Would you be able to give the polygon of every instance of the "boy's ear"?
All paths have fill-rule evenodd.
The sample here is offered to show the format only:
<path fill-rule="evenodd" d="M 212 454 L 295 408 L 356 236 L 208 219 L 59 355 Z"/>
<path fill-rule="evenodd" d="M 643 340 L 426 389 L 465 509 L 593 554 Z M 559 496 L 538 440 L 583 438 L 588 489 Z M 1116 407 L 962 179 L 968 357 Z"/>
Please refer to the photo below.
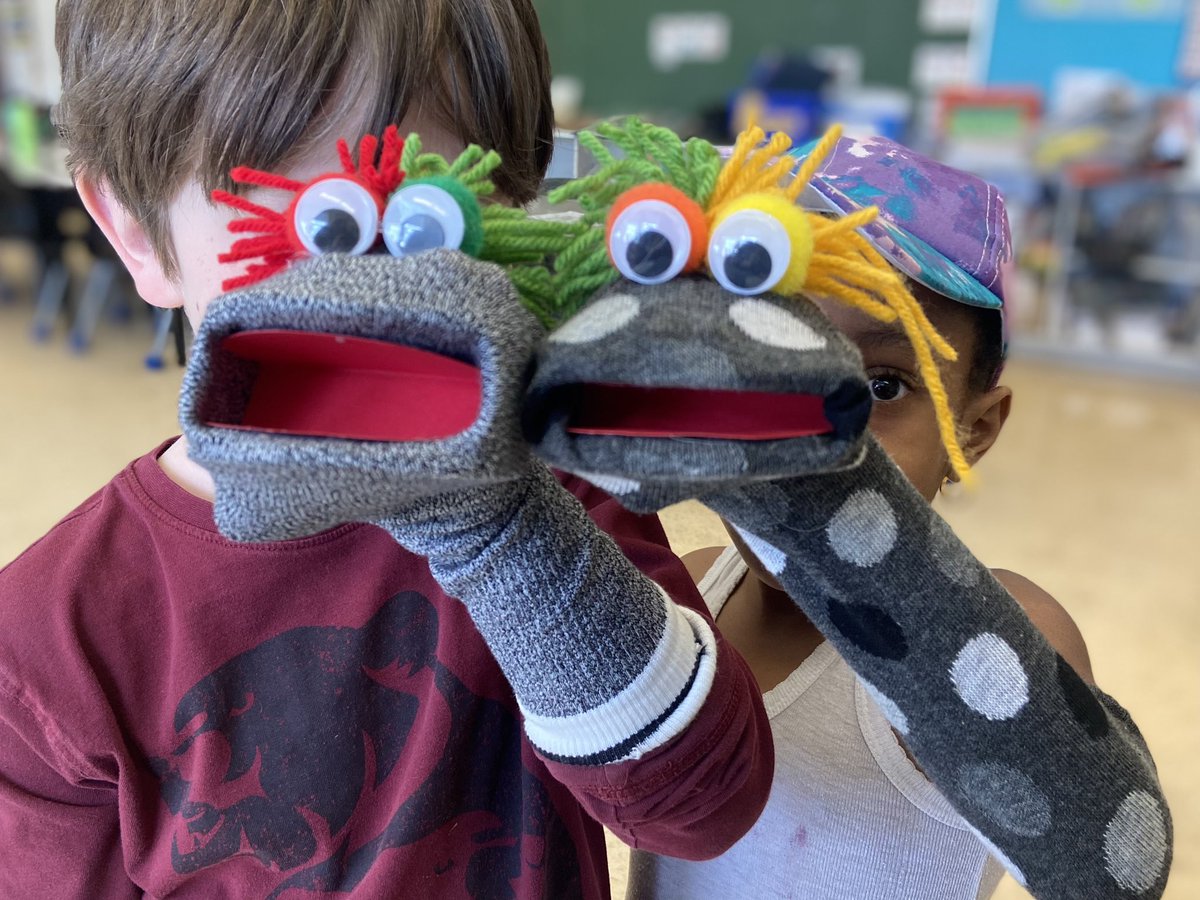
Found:
<path fill-rule="evenodd" d="M 968 403 L 962 422 L 968 439 L 962 449 L 969 464 L 974 465 L 992 447 L 999 435 L 1011 411 L 1012 391 L 1008 386 L 997 386 L 975 398 Z"/>
<path fill-rule="evenodd" d="M 121 260 L 133 279 L 140 296 L 151 305 L 166 308 L 183 306 L 183 296 L 176 281 L 168 276 L 142 223 L 112 196 L 106 184 L 80 176 L 76 182 L 76 187 L 84 206 Z"/>

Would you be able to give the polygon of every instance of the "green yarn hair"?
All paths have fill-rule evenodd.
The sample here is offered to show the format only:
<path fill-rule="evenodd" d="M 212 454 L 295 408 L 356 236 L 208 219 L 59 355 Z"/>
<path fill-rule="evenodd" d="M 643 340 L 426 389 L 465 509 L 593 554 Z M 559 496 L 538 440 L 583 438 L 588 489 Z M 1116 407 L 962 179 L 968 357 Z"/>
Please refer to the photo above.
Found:
<path fill-rule="evenodd" d="M 423 153 L 419 135 L 411 134 L 406 139 L 400 164 L 407 185 L 416 182 L 431 182 L 452 194 L 463 209 L 468 225 L 461 250 L 479 259 L 504 267 L 524 305 L 549 329 L 562 321 L 561 306 L 557 299 L 551 267 L 556 256 L 567 248 L 583 227 L 580 221 L 533 218 L 525 210 L 490 201 L 496 187 L 489 177 L 502 162 L 499 154 L 471 144 L 452 162 L 435 153 Z"/>
<path fill-rule="evenodd" d="M 604 122 L 578 135 L 580 144 L 593 154 L 600 165 L 596 172 L 565 184 L 548 195 L 552 203 L 576 201 L 582 210 L 581 227 L 574 230 L 567 245 L 556 254 L 554 262 L 555 317 L 560 321 L 577 311 L 590 296 L 621 277 L 610 261 L 603 226 L 612 205 L 622 193 L 641 184 L 659 182 L 671 185 L 705 207 L 716 186 L 723 160 L 715 146 L 696 137 L 685 142 L 671 130 L 631 117 L 615 122 Z M 609 145 L 621 152 L 621 157 L 611 152 Z"/>
<path fill-rule="evenodd" d="M 410 134 L 404 139 L 398 162 L 405 184 L 431 183 L 450 193 L 463 211 L 465 224 L 462 252 L 504 267 L 522 303 L 550 330 L 574 314 L 593 293 L 617 279 L 618 273 L 609 261 L 602 225 L 613 202 L 627 189 L 648 182 L 667 182 L 703 205 L 715 189 L 722 161 L 716 147 L 697 138 L 684 142 L 670 130 L 631 117 L 617 122 L 604 122 L 579 135 L 580 143 L 593 154 L 600 166 L 595 173 L 567 184 L 550 194 L 551 203 L 577 200 L 584 213 L 579 217 L 532 217 L 527 211 L 493 201 L 495 186 L 490 176 L 502 164 L 499 154 L 471 144 L 451 161 L 436 153 L 424 153 L 419 134 Z M 373 157 L 375 143 L 367 155 Z"/>

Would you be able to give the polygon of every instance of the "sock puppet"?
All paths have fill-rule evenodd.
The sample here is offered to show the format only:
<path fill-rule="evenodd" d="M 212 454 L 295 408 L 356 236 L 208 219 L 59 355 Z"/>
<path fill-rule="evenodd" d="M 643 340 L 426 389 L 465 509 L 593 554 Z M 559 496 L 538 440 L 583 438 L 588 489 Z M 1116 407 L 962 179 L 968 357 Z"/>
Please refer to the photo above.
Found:
<path fill-rule="evenodd" d="M 222 259 L 250 263 L 208 310 L 194 342 L 181 397 L 181 417 L 191 456 L 211 473 L 216 486 L 214 517 L 223 534 L 241 541 L 279 540 L 307 535 L 346 521 L 374 521 L 428 561 L 443 590 L 463 601 L 514 689 L 532 742 L 548 757 L 573 763 L 604 763 L 638 757 L 681 731 L 707 695 L 716 667 L 714 633 L 698 615 L 677 605 L 636 569 L 529 450 L 520 433 L 518 406 L 529 361 L 540 337 L 548 269 L 530 264 L 564 245 L 572 226 L 529 219 L 523 212 L 484 202 L 498 158 L 473 147 L 452 163 L 422 152 L 415 137 L 403 143 L 393 129 L 382 140 L 364 139 L 356 161 L 344 143 L 339 148 L 343 169 L 303 184 L 251 169 L 234 170 L 235 181 L 295 194 L 284 214 L 223 192 L 215 198 L 249 214 L 232 226 L 244 235 Z"/>
<path fill-rule="evenodd" d="M 564 319 L 539 349 L 525 410 L 526 432 L 541 458 L 601 485 L 631 509 L 647 511 L 696 497 L 738 528 L 747 544 L 856 672 L 927 774 L 1015 877 L 1039 898 L 1160 897 L 1170 864 L 1171 821 L 1148 750 L 1132 720 L 1112 698 L 1084 683 L 864 430 L 870 405 L 856 353 L 803 294 L 839 298 L 884 321 L 899 321 L 914 346 L 953 469 L 967 476 L 935 358 L 954 358 L 898 275 L 859 231 L 877 212 L 868 208 L 835 219 L 806 210 L 809 183 L 838 138 L 833 132 L 797 166 L 785 137 L 746 133 L 719 172 L 712 148 L 633 121 L 596 129 L 616 154 L 592 134 L 581 137 L 602 164 L 597 173 L 562 187 L 552 199 L 578 201 L 587 225 L 557 257 L 555 277 Z"/>

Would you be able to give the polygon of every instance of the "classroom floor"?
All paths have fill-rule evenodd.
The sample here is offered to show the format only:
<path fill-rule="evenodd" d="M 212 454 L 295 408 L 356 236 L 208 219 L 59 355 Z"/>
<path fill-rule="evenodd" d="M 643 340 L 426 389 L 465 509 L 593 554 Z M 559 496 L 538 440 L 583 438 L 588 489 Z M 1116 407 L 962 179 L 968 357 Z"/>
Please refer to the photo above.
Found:
<path fill-rule="evenodd" d="M 999 445 L 980 467 L 982 486 L 974 496 L 953 493 L 940 501 L 942 513 L 985 562 L 1025 574 L 1055 595 L 1075 618 L 1088 642 L 1098 683 L 1132 711 L 1154 752 L 1176 822 L 1176 859 L 1166 896 L 1175 900 L 1200 897 L 1200 594 L 1200 388 L 1136 382 L 1059 369 L 1017 358 L 1005 378 L 1017 393 L 1014 413 Z M 0 565 L 6 563 L 129 460 L 175 432 L 175 405 L 180 373 L 169 352 L 167 369 L 153 372 L 142 364 L 152 339 L 150 317 L 141 310 L 124 324 L 105 321 L 88 353 L 72 355 L 61 331 L 44 344 L 31 342 L 32 304 L 18 300 L 0 304 L 0 539 Z M 722 530 L 702 508 L 689 504 L 669 510 L 664 517 L 677 552 L 725 542 Z M 624 897 L 625 853 L 613 846 L 614 897 Z M 996 896 L 1005 900 L 1028 896 L 1009 880 Z"/>

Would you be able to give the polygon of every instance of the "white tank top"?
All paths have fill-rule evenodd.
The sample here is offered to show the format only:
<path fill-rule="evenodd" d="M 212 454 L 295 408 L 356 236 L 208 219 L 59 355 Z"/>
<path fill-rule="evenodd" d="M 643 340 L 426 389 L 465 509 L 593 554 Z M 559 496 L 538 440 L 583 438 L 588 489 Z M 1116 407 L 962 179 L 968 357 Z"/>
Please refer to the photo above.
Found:
<path fill-rule="evenodd" d="M 763 696 L 776 747 L 776 769 L 768 803 L 760 819 L 740 841 L 718 859 L 696 863 L 634 851 L 630 862 L 628 900 L 796 898 L 800 900 L 977 900 L 991 896 L 1004 872 L 952 806 L 911 763 L 879 709 L 833 647 L 825 642 L 782 682 Z M 732 546 L 720 556 L 698 586 L 715 619 L 748 569 Z"/>

